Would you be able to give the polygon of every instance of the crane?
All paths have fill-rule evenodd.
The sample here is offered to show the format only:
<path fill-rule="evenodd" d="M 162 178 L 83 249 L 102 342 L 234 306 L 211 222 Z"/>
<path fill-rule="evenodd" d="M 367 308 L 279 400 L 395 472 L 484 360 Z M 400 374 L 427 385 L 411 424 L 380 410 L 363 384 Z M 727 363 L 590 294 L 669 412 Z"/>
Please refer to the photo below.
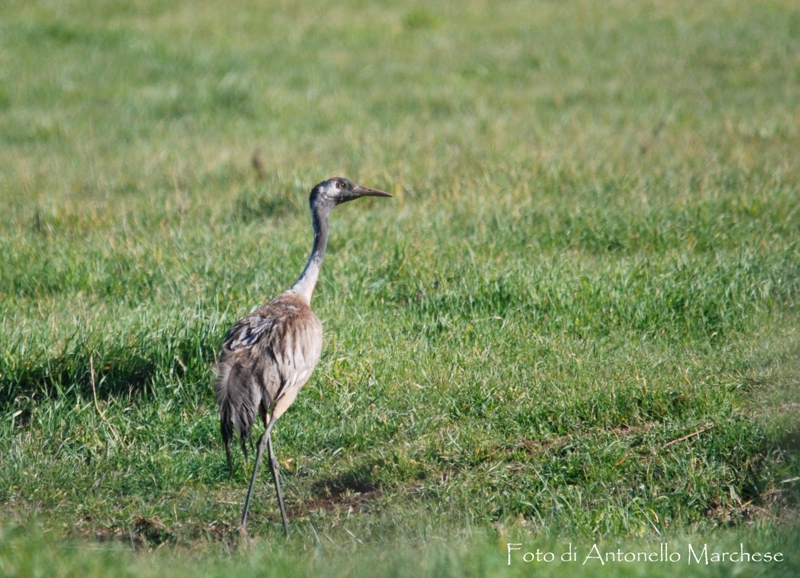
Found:
<path fill-rule="evenodd" d="M 230 445 L 234 431 L 238 434 L 245 460 L 247 456 L 245 440 L 251 439 L 251 431 L 257 412 L 265 428 L 257 443 L 255 462 L 241 517 L 240 533 L 246 535 L 247 516 L 261 458 L 266 447 L 285 532 L 289 536 L 289 527 L 279 480 L 279 467 L 271 439 L 271 432 L 276 422 L 294 402 L 300 388 L 307 382 L 320 358 L 322 347 L 322 324 L 310 307 L 312 295 L 319 276 L 329 236 L 329 214 L 336 205 L 365 196 L 392 197 L 389 193 L 355 184 L 342 177 L 334 177 L 320 183 L 312 189 L 309 199 L 314 235 L 313 247 L 305 269 L 291 288 L 236 322 L 225 337 L 217 365 L 216 396 L 220 411 L 220 427 L 229 469 L 233 473 Z"/>

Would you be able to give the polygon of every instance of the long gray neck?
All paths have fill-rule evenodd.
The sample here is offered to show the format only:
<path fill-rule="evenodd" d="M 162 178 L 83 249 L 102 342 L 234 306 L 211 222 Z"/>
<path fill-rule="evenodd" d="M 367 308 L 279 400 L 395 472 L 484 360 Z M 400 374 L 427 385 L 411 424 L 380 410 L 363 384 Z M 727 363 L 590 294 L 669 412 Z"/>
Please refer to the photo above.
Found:
<path fill-rule="evenodd" d="M 310 305 L 313 292 L 319 276 L 328 241 L 329 227 L 329 215 L 332 207 L 322 204 L 314 204 L 311 209 L 314 234 L 314 241 L 312 251 L 305 269 L 290 290 L 300 295 Z"/>

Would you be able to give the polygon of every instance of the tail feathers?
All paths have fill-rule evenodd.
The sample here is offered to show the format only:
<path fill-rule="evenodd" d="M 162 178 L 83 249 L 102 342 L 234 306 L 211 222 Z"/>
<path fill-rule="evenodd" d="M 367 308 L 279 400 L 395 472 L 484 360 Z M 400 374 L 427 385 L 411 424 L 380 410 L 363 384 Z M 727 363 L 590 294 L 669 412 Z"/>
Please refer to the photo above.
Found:
<path fill-rule="evenodd" d="M 220 411 L 220 429 L 227 455 L 231 455 L 229 448 L 235 430 L 240 438 L 242 447 L 246 457 L 244 446 L 245 440 L 250 438 L 252 428 L 260 401 L 260 393 L 258 388 L 250 387 L 250 381 L 228 364 L 221 362 L 217 367 L 218 377 L 215 389 Z M 229 468 L 232 463 L 229 457 Z"/>

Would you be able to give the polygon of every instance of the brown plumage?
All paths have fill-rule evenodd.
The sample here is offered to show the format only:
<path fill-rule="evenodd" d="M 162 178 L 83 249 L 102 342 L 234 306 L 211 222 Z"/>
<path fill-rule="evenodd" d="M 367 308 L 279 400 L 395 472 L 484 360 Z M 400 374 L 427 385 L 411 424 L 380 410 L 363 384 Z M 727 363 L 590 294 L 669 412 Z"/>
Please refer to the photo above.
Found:
<path fill-rule="evenodd" d="M 255 463 L 241 519 L 240 530 L 245 534 L 247 514 L 260 460 L 266 446 L 286 535 L 289 531 L 278 474 L 278 463 L 271 443 L 271 431 L 276 421 L 293 404 L 299 390 L 308 380 L 321 355 L 322 345 L 322 324 L 310 307 L 311 297 L 319 275 L 328 239 L 328 218 L 333 206 L 363 196 L 392 196 L 385 192 L 356 185 L 345 179 L 336 177 L 320 183 L 311 190 L 310 203 L 314 233 L 314 245 L 306 267 L 297 282 L 288 290 L 235 323 L 225 338 L 217 367 L 216 395 L 220 410 L 220 424 L 229 470 L 233 473 L 230 445 L 234 432 L 239 436 L 243 453 L 247 456 L 245 441 L 250 438 L 257 413 L 266 428 L 258 442 Z"/>
<path fill-rule="evenodd" d="M 287 291 L 240 320 L 231 329 L 222 345 L 217 392 L 219 397 L 223 435 L 229 467 L 233 470 L 229 445 L 234 429 L 243 442 L 252 428 L 257 411 L 263 421 L 271 409 L 277 420 L 293 402 L 299 388 L 307 381 L 320 357 L 322 344 L 322 324 L 307 303 L 296 293 Z"/>

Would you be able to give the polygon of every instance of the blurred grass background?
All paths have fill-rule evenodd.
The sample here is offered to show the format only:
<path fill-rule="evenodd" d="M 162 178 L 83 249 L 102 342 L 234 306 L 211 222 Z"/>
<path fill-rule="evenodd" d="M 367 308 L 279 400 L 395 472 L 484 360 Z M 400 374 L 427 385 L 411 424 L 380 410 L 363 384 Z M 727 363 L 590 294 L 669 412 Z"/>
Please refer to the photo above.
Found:
<path fill-rule="evenodd" d="M 798 358 L 800 82 L 800 10 L 791 2 L 394 2 L 29 2 L 4 2 L 0 24 L 0 425 L 0 509 L 4 525 L 0 561 L 8 575 L 36 575 L 39 551 L 68 560 L 61 572 L 181 572 L 162 558 L 96 557 L 91 540 L 220 562 L 223 573 L 261 566 L 249 558 L 226 559 L 249 475 L 240 456 L 234 480 L 227 477 L 211 383 L 213 358 L 229 323 L 294 282 L 311 248 L 307 193 L 317 181 L 338 174 L 394 193 L 394 201 L 350 204 L 334 213 L 331 245 L 313 305 L 326 330 L 323 360 L 275 434 L 295 537 L 282 555 L 278 511 L 265 477 L 252 516 L 253 556 L 277 556 L 300 574 L 322 571 L 300 560 L 308 549 L 332 572 L 410 573 L 405 548 L 431 543 L 415 573 L 499 574 L 494 542 L 558 540 L 749 540 L 764 545 L 791 543 L 798 493 Z M 389 560 L 372 550 L 394 544 L 401 554 Z M 791 574 L 798 562 L 759 570 Z M 480 565 L 469 567 L 471 543 Z"/>

